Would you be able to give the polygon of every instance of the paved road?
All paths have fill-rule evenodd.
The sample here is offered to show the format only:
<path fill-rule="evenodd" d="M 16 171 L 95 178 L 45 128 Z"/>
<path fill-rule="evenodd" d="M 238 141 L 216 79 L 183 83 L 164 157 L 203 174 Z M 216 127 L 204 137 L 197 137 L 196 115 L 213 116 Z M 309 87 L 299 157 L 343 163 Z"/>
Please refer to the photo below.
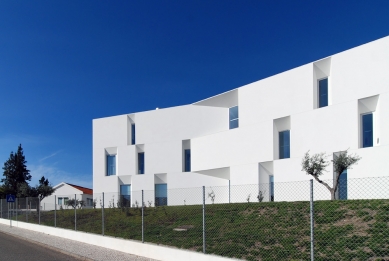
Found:
<path fill-rule="evenodd" d="M 39 261 L 80 261 L 81 259 L 57 251 L 52 248 L 48 248 L 48 247 L 41 244 L 33 243 L 33 241 L 29 241 L 24 239 L 0 232 L 0 260 L 5 261 L 24 261 L 28 260 Z"/>
<path fill-rule="evenodd" d="M 91 261 L 158 261 L 156 260 L 133 255 L 110 249 L 100 247 L 54 236 L 49 235 L 42 233 L 24 229 L 13 226 L 12 228 L 8 225 L 0 224 L 0 245 L 0 261 L 18 261 L 20 260 L 25 261 L 62 260 L 78 260 L 76 259 L 38 259 L 30 258 L 18 259 L 9 257 L 7 260 L 4 253 L 10 254 L 2 246 L 4 241 L 4 237 L 8 235 L 23 239 L 43 245 L 54 251 L 74 255 L 75 258 L 79 257 L 83 260 Z M 20 251 L 21 247 L 15 247 L 11 251 Z"/>

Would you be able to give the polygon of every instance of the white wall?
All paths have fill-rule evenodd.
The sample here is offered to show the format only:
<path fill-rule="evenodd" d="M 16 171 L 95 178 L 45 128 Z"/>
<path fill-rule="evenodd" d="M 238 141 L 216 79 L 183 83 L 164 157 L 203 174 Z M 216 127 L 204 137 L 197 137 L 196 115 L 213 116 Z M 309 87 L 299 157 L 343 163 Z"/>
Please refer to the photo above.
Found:
<path fill-rule="evenodd" d="M 204 100 L 188 105 L 93 120 L 93 171 L 95 192 L 109 191 L 118 193 L 120 184 L 125 184 L 118 178 L 123 175 L 132 176 L 125 181 L 132 185 L 132 191 L 148 190 L 148 200 L 152 200 L 156 175 L 165 175 L 168 188 L 195 188 L 203 186 L 225 186 L 229 179 L 232 186 L 246 184 L 267 184 L 272 174 L 276 183 L 301 181 L 306 182 L 311 178 L 301 171 L 301 160 L 305 152 L 316 153 L 323 152 L 328 155 L 328 160 L 332 159 L 333 153 L 349 150 L 363 157 L 358 166 L 349 171 L 348 178 L 358 177 L 389 176 L 387 163 L 389 140 L 389 41 L 389 36 L 381 39 L 323 59 L 293 69 Z M 361 100 L 373 96 L 378 96 L 374 112 L 374 148 L 360 148 L 360 128 Z M 278 132 L 283 130 L 285 123 L 290 130 L 290 158 L 278 160 Z M 329 106 L 317 109 L 317 81 L 324 77 L 329 77 Z M 286 185 L 276 185 L 275 190 L 277 200 L 300 200 L 305 197 L 308 188 L 305 184 L 300 188 L 301 195 L 284 191 Z M 117 176 L 106 177 L 106 151 L 117 151 Z M 200 174 L 183 173 L 183 140 L 191 147 L 191 170 Z M 228 107 L 239 105 L 239 128 L 229 130 Z M 137 175 L 137 153 L 140 149 L 145 152 L 145 175 Z M 136 124 L 136 145 L 129 145 L 131 122 Z M 331 164 L 322 179 L 332 179 L 333 173 Z M 224 202 L 230 196 L 221 191 L 218 198 Z M 233 200 L 246 200 L 246 192 Z M 328 194 L 324 192 L 320 199 L 328 199 Z M 257 188 L 253 188 L 248 194 L 258 193 Z M 267 171 L 263 167 L 262 163 L 269 167 Z"/>

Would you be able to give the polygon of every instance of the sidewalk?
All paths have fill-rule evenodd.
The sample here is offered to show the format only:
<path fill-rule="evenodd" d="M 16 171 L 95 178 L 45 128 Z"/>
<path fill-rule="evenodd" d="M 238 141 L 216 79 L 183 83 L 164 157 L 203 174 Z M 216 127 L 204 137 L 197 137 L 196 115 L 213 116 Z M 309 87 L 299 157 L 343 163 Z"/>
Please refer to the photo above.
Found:
<path fill-rule="evenodd" d="M 58 237 L 45 234 L 44 233 L 36 232 L 25 229 L 15 227 L 11 227 L 6 225 L 0 224 L 0 232 L 6 233 L 40 244 L 56 249 L 58 251 L 66 253 L 72 255 L 81 259 L 81 260 L 96 261 L 158 261 L 153 259 L 137 256 L 113 250 L 92 245 Z"/>

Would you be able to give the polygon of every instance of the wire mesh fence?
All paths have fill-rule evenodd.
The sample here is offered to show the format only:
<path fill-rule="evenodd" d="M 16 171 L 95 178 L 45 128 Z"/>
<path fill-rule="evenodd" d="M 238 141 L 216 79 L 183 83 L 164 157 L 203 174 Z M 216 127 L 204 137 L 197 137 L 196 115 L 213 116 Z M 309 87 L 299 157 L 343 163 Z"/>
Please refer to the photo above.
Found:
<path fill-rule="evenodd" d="M 247 260 L 389 260 L 389 177 L 352 179 L 341 182 L 334 194 L 336 200 L 331 200 L 331 192 L 319 182 L 309 181 L 232 186 L 218 186 L 178 189 L 169 189 L 165 186 L 156 187 L 156 190 L 132 191 L 122 196 L 120 192 L 93 194 L 93 201 L 86 205 L 78 203 L 82 200 L 82 195 L 58 195 L 50 202 L 36 198 L 21 198 L 12 203 L 7 203 L 5 199 L 0 200 L 1 218 L 69 229 L 136 240 L 212 254 Z M 332 186 L 333 181 L 323 181 Z"/>

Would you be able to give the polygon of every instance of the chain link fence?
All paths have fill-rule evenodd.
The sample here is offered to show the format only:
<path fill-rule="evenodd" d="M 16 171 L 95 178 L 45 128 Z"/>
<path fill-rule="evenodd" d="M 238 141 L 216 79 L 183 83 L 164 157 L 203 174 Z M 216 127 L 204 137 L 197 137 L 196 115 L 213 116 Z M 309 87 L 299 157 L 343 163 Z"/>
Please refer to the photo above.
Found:
<path fill-rule="evenodd" d="M 331 192 L 321 184 L 315 181 L 309 181 L 231 186 L 220 186 L 179 189 L 169 189 L 164 185 L 155 190 L 133 191 L 124 195 L 117 193 L 109 193 L 93 194 L 93 205 L 68 204 L 72 200 L 82 199 L 82 195 L 56 195 L 54 202 L 41 201 L 37 198 L 18 198 L 15 203 L 7 203 L 5 199 L 0 199 L 1 211 L 1 218 L 52 226 L 136 240 L 211 254 L 247 260 L 389 260 L 389 177 L 342 180 L 335 194 L 336 200 L 331 200 Z M 332 181 L 324 181 L 332 186 Z"/>

